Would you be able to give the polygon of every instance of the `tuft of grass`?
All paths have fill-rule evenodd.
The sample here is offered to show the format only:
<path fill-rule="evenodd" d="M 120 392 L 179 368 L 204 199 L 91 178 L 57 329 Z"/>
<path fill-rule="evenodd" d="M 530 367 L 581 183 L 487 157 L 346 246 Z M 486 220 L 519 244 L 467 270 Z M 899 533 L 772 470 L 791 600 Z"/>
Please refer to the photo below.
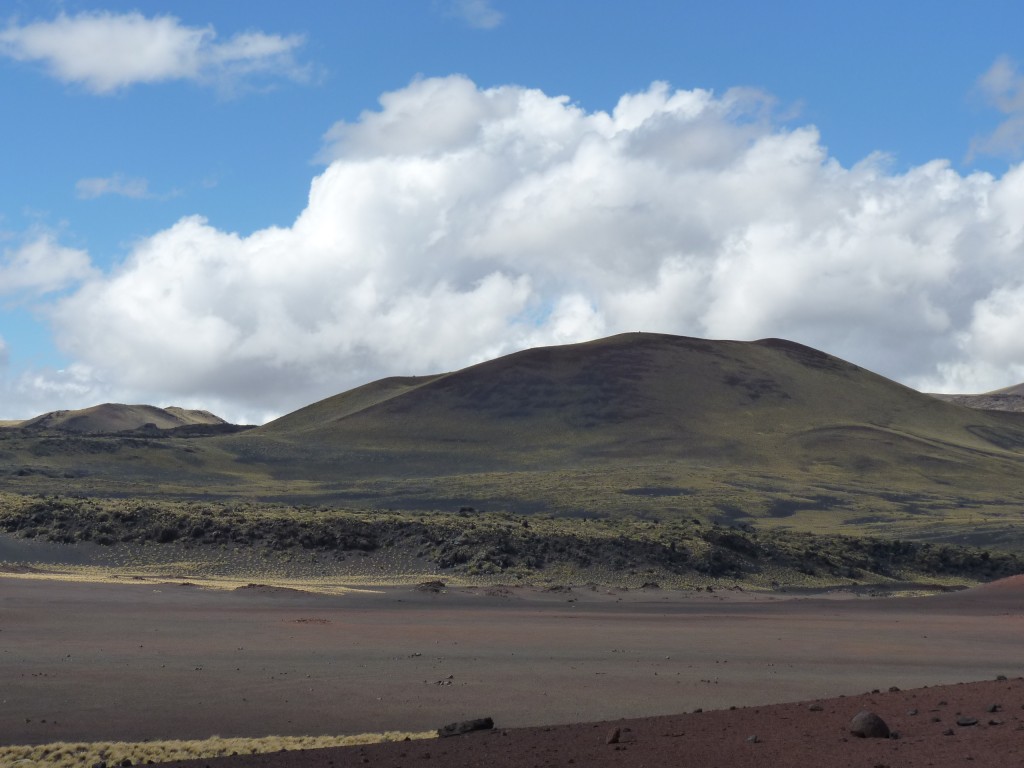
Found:
<path fill-rule="evenodd" d="M 74 768 L 105 762 L 109 766 L 120 765 L 126 758 L 134 765 L 163 763 L 171 761 L 278 752 L 289 750 L 303 750 L 369 744 L 391 741 L 416 740 L 436 738 L 436 731 L 414 732 L 389 731 L 345 736 L 271 736 L 259 738 L 223 738 L 216 736 L 201 740 L 170 740 L 139 742 L 58 742 L 40 745 L 14 746 L 0 746 L 0 765 L 43 766 L 50 768 Z"/>

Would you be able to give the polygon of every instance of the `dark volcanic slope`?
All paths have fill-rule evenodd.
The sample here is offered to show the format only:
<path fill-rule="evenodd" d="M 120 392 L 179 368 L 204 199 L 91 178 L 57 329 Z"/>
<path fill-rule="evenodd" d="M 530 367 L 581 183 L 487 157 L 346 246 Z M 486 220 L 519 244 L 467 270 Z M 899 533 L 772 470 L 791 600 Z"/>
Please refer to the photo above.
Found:
<path fill-rule="evenodd" d="M 922 459 L 954 468 L 988 460 L 1020 462 L 1024 445 L 1024 418 L 969 410 L 936 400 L 830 355 L 790 342 L 773 339 L 752 342 L 710 341 L 654 334 L 625 334 L 588 343 L 528 350 L 448 374 L 417 379 L 389 379 L 317 403 L 245 435 L 236 445 L 257 445 L 274 456 L 328 457 L 347 471 L 377 455 L 435 474 L 456 474 L 471 469 L 551 468 L 601 460 L 680 460 L 720 465 L 747 463 L 799 465 L 822 464 L 861 471 L 869 464 L 910 464 L 920 469 Z"/>

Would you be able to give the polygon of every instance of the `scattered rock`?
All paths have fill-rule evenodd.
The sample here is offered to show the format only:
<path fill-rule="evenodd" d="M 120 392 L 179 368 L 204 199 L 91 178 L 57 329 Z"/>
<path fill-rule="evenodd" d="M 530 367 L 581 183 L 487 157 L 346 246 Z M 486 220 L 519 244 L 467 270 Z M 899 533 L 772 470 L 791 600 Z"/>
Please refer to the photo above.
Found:
<path fill-rule="evenodd" d="M 755 734 L 750 736 L 746 739 L 747 742 L 752 743 L 760 743 L 760 741 L 759 737 Z"/>
<path fill-rule="evenodd" d="M 439 593 L 446 588 L 446 583 L 440 580 L 432 580 L 419 583 L 416 587 L 417 591 Z"/>
<path fill-rule="evenodd" d="M 621 736 L 621 732 L 620 728 L 616 727 L 611 730 L 608 735 L 606 739 L 606 744 L 619 744 Z"/>
<path fill-rule="evenodd" d="M 897 686 L 890 686 L 888 689 L 889 692 L 899 692 L 901 689 Z"/>
<path fill-rule="evenodd" d="M 943 735 L 946 736 L 950 736 L 954 735 L 954 733 L 953 729 L 949 728 L 947 728 L 947 729 L 943 731 Z"/>
<path fill-rule="evenodd" d="M 480 730 L 488 730 L 493 729 L 494 723 L 492 717 L 485 717 L 457 722 L 446 725 L 438 729 L 438 737 L 447 737 L 459 735 Z"/>
<path fill-rule="evenodd" d="M 1002 709 L 1001 705 L 997 704 L 993 704 L 988 707 L 986 711 L 989 713 L 993 713 L 998 712 Z"/>
<path fill-rule="evenodd" d="M 957 717 L 956 724 L 959 726 L 965 727 L 977 725 L 978 721 L 976 718 L 969 717 L 965 716 Z"/>
<path fill-rule="evenodd" d="M 849 729 L 851 733 L 862 738 L 888 738 L 891 734 L 888 726 L 881 717 L 870 711 L 865 710 L 858 713 L 850 722 Z"/>
<path fill-rule="evenodd" d="M 823 706 L 818 703 L 812 703 L 808 708 L 808 710 L 814 712 L 818 712 L 823 711 Z"/>
<path fill-rule="evenodd" d="M 915 716 L 919 713 L 917 709 L 911 709 L 907 711 L 907 715 L 910 716 Z"/>

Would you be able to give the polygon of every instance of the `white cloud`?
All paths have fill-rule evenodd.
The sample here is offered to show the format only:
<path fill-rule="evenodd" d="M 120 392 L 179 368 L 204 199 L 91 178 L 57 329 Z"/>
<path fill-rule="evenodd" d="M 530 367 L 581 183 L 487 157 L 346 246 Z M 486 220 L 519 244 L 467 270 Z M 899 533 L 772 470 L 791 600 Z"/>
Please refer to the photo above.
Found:
<path fill-rule="evenodd" d="M 971 144 L 970 155 L 980 154 L 1019 157 L 1024 146 L 1024 74 L 1018 71 L 1016 64 L 1008 56 L 1000 56 L 978 81 L 977 89 L 988 103 L 1006 116 L 990 135 L 975 139 Z"/>
<path fill-rule="evenodd" d="M 134 84 L 178 80 L 191 80 L 220 87 L 232 87 L 242 78 L 257 74 L 302 79 L 308 74 L 295 60 L 294 53 L 304 42 L 301 36 L 270 35 L 260 32 L 245 32 L 220 43 L 213 27 L 188 27 L 172 16 L 147 17 L 139 13 L 85 12 L 71 16 L 62 13 L 51 21 L 38 21 L 23 25 L 12 23 L 0 32 L 0 54 L 19 61 L 41 62 L 52 76 L 64 82 L 81 84 L 95 93 L 108 94 Z"/>
<path fill-rule="evenodd" d="M 421 80 L 381 98 L 381 109 L 330 129 L 324 151 L 331 164 L 312 183 L 307 207 L 292 225 L 238 236 L 194 216 L 139 242 L 125 262 L 55 303 L 51 316 L 60 346 L 92 380 L 114 382 L 141 400 L 203 404 L 233 418 L 259 420 L 384 375 L 444 371 L 528 346 L 584 340 L 621 331 L 646 330 L 718 338 L 787 337 L 826 350 L 913 385 L 937 389 L 992 389 L 1024 380 L 1024 282 L 1024 166 L 1002 175 L 961 175 L 939 160 L 896 174 L 879 155 L 847 169 L 830 157 L 814 127 L 782 128 L 766 118 L 763 97 L 745 92 L 674 91 L 662 84 L 623 97 L 612 113 L 584 111 L 566 99 L 515 86 L 481 89 L 462 77 Z"/>
<path fill-rule="evenodd" d="M 58 245 L 52 234 L 42 234 L 16 249 L 6 249 L 0 262 L 0 296 L 10 296 L 20 294 L 28 296 L 37 296 L 65 289 L 94 275 L 94 271 L 87 252 Z"/>
<path fill-rule="evenodd" d="M 504 21 L 504 14 L 493 7 L 491 0 L 450 0 L 449 5 L 450 13 L 462 19 L 470 26 L 481 29 L 494 29 Z"/>
<path fill-rule="evenodd" d="M 136 199 L 143 199 L 151 196 L 146 179 L 126 177 L 121 174 L 115 174 L 108 177 L 91 177 L 78 180 L 75 185 L 77 198 L 89 200 L 106 195 L 116 195 Z"/>
<path fill-rule="evenodd" d="M 85 365 L 73 364 L 64 369 L 41 367 L 18 368 L 12 364 L 7 370 L 0 369 L 0 420 L 18 420 L 30 418 L 53 410 L 84 408 L 104 402 L 132 402 L 132 393 L 95 377 L 93 372 Z"/>

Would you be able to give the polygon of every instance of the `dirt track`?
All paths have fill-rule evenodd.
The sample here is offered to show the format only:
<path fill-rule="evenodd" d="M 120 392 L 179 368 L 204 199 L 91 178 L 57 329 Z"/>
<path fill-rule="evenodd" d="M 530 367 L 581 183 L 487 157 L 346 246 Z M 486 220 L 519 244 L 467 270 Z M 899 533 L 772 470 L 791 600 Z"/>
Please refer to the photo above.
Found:
<path fill-rule="evenodd" d="M 581 591 L 565 592 L 450 590 L 436 595 L 400 587 L 332 597 L 267 588 L 224 592 L 174 584 L 102 585 L 0 578 L 0 732 L 7 743 L 40 743 L 58 740 L 144 739 L 242 735 L 344 733 L 435 728 L 447 722 L 488 715 L 502 728 L 640 717 L 829 697 L 897 686 L 907 688 L 1021 675 L 1024 590 L 1018 584 L 915 599 L 793 599 L 735 594 Z"/>

